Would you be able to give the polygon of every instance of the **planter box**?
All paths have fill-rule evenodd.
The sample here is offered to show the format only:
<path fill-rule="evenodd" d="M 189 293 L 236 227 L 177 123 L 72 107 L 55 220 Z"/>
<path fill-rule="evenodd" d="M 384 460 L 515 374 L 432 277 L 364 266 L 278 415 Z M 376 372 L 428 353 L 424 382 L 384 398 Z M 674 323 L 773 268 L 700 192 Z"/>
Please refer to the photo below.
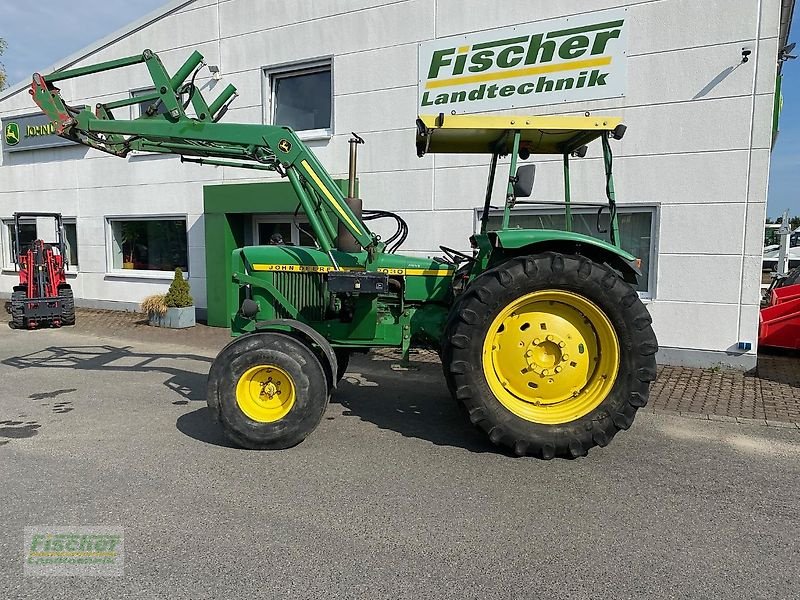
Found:
<path fill-rule="evenodd" d="M 149 322 L 151 326 L 180 329 L 181 328 L 187 328 L 195 326 L 195 306 L 180 308 L 168 308 L 166 313 L 162 316 L 151 314 L 149 317 Z"/>

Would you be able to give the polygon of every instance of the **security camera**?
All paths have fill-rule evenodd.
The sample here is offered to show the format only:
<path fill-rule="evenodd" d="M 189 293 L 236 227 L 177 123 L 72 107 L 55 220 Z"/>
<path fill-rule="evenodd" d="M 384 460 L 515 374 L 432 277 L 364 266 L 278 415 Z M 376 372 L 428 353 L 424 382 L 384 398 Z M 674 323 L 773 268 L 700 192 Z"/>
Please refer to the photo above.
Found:
<path fill-rule="evenodd" d="M 742 48 L 742 62 L 745 63 L 749 62 L 749 58 L 752 54 L 752 49 L 746 48 Z"/>
<path fill-rule="evenodd" d="M 792 60 L 797 58 L 797 56 L 791 54 L 795 49 L 797 45 L 796 43 L 791 43 L 783 48 L 780 54 L 779 61 L 782 63 L 787 61 Z"/>

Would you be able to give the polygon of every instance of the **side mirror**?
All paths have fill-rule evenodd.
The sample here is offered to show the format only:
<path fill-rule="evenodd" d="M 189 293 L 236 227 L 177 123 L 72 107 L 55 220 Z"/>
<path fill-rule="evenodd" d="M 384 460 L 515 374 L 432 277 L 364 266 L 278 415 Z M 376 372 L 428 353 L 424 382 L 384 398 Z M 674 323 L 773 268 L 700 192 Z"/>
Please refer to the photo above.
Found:
<path fill-rule="evenodd" d="M 532 164 L 520 166 L 517 170 L 515 180 L 513 185 L 514 195 L 517 198 L 526 198 L 531 197 L 534 183 L 536 166 Z"/>

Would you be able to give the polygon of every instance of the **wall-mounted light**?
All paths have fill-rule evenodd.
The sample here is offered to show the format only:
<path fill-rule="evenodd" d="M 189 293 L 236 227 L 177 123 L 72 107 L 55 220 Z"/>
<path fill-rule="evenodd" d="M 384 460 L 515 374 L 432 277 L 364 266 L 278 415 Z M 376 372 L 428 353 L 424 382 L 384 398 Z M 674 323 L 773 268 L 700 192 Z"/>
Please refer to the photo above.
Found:
<path fill-rule="evenodd" d="M 221 79 L 221 73 L 219 67 L 215 65 L 208 65 L 208 68 L 211 74 L 213 79 L 217 81 Z"/>

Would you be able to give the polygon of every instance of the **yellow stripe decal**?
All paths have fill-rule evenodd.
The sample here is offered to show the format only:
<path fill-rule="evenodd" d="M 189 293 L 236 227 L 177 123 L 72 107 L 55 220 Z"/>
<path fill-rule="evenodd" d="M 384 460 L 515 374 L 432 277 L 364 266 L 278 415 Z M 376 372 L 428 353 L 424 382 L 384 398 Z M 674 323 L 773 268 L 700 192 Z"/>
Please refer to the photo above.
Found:
<path fill-rule="evenodd" d="M 378 271 L 393 275 L 420 276 L 439 276 L 443 277 L 452 275 L 453 271 L 452 270 L 438 269 L 433 270 L 429 269 L 409 269 L 379 268 Z"/>
<path fill-rule="evenodd" d="M 300 162 L 304 168 L 323 192 L 328 200 L 345 220 L 359 235 L 363 234 L 357 224 L 353 222 L 353 221 L 342 208 L 342 207 L 323 183 L 315 172 L 305 159 Z"/>
<path fill-rule="evenodd" d="M 276 264 L 252 264 L 252 270 L 262 272 L 283 272 L 306 273 L 328 273 L 336 270 L 334 266 L 318 265 Z M 432 276 L 447 277 L 453 274 L 452 269 L 382 268 L 378 268 L 377 271 L 390 275 L 411 276 Z M 341 267 L 340 270 L 347 271 L 364 271 L 364 267 Z"/>
<path fill-rule="evenodd" d="M 599 58 L 586 60 L 524 68 L 505 71 L 457 77 L 440 80 L 432 80 L 427 82 L 425 87 L 428 89 L 483 82 L 515 78 L 519 77 L 569 71 L 611 65 L 612 57 L 601 57 Z"/>

